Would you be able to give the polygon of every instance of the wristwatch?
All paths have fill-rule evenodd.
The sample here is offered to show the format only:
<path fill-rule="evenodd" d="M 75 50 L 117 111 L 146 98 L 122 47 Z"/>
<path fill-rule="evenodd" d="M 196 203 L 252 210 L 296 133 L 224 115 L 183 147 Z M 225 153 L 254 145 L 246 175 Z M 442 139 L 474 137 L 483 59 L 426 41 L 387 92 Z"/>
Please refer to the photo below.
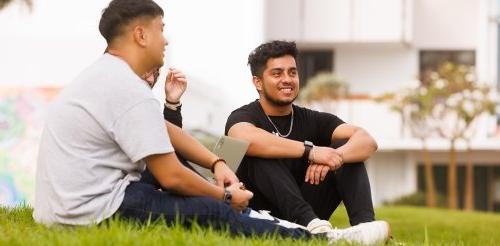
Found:
<path fill-rule="evenodd" d="M 303 158 L 308 161 L 309 160 L 309 156 L 310 152 L 314 146 L 314 144 L 310 141 L 306 141 L 308 140 L 304 141 L 304 152 L 302 158 Z"/>
<path fill-rule="evenodd" d="M 225 188 L 224 189 L 223 201 L 227 204 L 230 204 L 231 203 L 232 195 L 230 191 Z"/>

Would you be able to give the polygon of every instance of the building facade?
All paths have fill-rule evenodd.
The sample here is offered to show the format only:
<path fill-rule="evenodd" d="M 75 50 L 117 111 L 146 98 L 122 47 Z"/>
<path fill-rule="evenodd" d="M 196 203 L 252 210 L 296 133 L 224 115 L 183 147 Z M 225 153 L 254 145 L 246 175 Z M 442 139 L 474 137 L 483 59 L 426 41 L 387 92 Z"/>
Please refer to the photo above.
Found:
<path fill-rule="evenodd" d="M 418 75 L 424 70 L 445 61 L 474 66 L 479 81 L 500 89 L 498 44 L 499 28 L 498 2 L 490 0 L 350 0 L 272 0 L 265 3 L 265 40 L 279 39 L 294 40 L 298 43 L 301 53 L 300 69 L 302 83 L 318 72 L 325 71 L 333 72 L 348 83 L 353 96 L 349 99 L 336 102 L 335 113 L 348 122 L 362 126 L 375 136 L 379 144 L 379 151 L 368 162 L 367 167 L 371 181 L 374 203 L 379 205 L 416 192 L 423 189 L 423 174 L 421 153 L 422 143 L 413 137 L 402 124 L 399 115 L 390 111 L 388 106 L 374 101 L 375 96 L 418 84 Z M 500 211 L 500 137 L 497 116 L 485 116 L 479 120 L 474 138 L 471 144 L 475 176 L 475 208 L 483 210 Z M 428 142 L 434 169 L 437 191 L 444 195 L 446 191 L 446 172 L 449 144 L 447 140 L 436 138 Z M 458 146 L 458 182 L 459 206 L 463 203 L 464 165 L 468 157 L 465 152 L 465 144 L 460 142 Z M 287 6 L 287 10 L 282 12 L 283 6 Z"/>

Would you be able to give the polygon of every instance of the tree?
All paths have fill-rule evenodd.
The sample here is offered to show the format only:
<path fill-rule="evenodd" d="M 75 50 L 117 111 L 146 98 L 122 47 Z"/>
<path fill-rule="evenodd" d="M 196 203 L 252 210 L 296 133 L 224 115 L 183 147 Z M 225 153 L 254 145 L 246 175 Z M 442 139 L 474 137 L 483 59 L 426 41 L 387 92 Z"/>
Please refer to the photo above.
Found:
<path fill-rule="evenodd" d="M 434 71 L 430 70 L 421 75 L 419 87 L 393 94 L 390 98 L 391 107 L 395 111 L 401 114 L 402 122 L 410 128 L 412 135 L 420 139 L 423 145 L 422 152 L 426 184 L 426 200 L 428 206 L 435 206 L 436 202 L 432 166 L 426 144 L 426 139 L 436 132 L 442 137 L 448 139 L 450 143 L 447 183 L 448 195 L 448 207 L 453 209 L 457 208 L 456 149 L 456 140 L 463 139 L 467 144 L 467 153 L 468 159 L 466 167 L 466 180 L 464 202 L 464 208 L 468 210 L 473 209 L 474 190 L 473 171 L 472 161 L 470 157 L 471 150 L 470 141 L 474 134 L 474 124 L 480 116 L 486 113 L 493 114 L 496 105 L 491 96 L 491 87 L 480 85 L 475 81 L 474 68 L 445 62 Z"/>
<path fill-rule="evenodd" d="M 466 131 L 464 133 L 462 137 L 466 142 L 467 150 L 467 155 L 466 170 L 465 183 L 464 206 L 464 210 L 474 210 L 474 170 L 471 155 L 472 151 L 471 146 L 471 139 L 475 132 L 475 123 L 480 116 L 486 113 L 493 115 L 495 112 L 496 105 L 491 96 L 491 89 L 490 87 L 478 85 L 474 83 L 468 88 L 458 95 L 457 105 L 455 109 L 464 123 Z"/>
<path fill-rule="evenodd" d="M 306 87 L 301 90 L 300 101 L 304 102 L 308 104 L 319 104 L 322 110 L 329 112 L 335 112 L 336 106 L 333 102 L 343 98 L 347 98 L 349 91 L 348 85 L 340 79 L 333 73 L 320 73 L 315 76 L 309 79 L 307 83 Z"/>
<path fill-rule="evenodd" d="M 0 0 L 0 10 L 1 10 L 9 5 L 15 1 L 11 0 Z M 19 0 L 21 1 L 31 10 L 33 6 L 33 1 L 31 0 Z"/>
<path fill-rule="evenodd" d="M 467 145 L 468 160 L 466 167 L 466 179 L 465 198 L 464 208 L 468 210 L 473 209 L 473 200 L 474 196 L 473 191 L 473 168 L 470 156 L 471 151 L 470 146 L 470 141 L 474 134 L 473 127 L 475 121 L 482 115 L 486 113 L 494 114 L 496 104 L 491 96 L 491 88 L 485 85 L 480 85 L 475 81 L 474 68 L 469 66 L 461 65 L 450 63 L 443 63 L 436 71 L 432 71 L 426 74 L 422 78 L 423 85 L 436 90 L 434 102 L 435 105 L 432 111 L 433 116 L 438 122 L 438 131 L 441 136 L 449 140 L 450 144 L 448 171 L 448 180 L 447 184 L 448 192 L 448 207 L 456 210 L 458 201 L 457 197 L 456 162 L 456 141 L 462 139 L 466 141 Z"/>
<path fill-rule="evenodd" d="M 424 165 L 425 187 L 425 195 L 426 205 L 429 207 L 434 207 L 437 205 L 435 184 L 431 158 L 427 146 L 427 140 L 433 133 L 435 129 L 435 122 L 432 116 L 432 112 L 436 90 L 432 87 L 430 88 L 421 84 L 416 88 L 412 88 L 401 91 L 397 93 L 391 93 L 387 94 L 380 99 L 389 103 L 392 110 L 397 112 L 401 115 L 402 125 L 402 133 L 404 133 L 404 127 L 408 126 L 412 135 L 420 140 L 422 144 L 421 154 Z"/>

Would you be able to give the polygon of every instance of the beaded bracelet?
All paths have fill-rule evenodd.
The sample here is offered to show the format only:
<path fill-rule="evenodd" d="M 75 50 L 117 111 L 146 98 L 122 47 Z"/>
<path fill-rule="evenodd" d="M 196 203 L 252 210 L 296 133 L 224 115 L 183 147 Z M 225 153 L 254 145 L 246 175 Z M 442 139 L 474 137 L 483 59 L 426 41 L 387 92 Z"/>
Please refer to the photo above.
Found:
<path fill-rule="evenodd" d="M 211 169 L 210 167 L 212 173 L 215 173 L 215 167 L 218 162 L 221 162 L 226 163 L 226 161 L 224 159 L 220 158 L 218 158 L 218 159 L 214 161 L 211 165 Z"/>

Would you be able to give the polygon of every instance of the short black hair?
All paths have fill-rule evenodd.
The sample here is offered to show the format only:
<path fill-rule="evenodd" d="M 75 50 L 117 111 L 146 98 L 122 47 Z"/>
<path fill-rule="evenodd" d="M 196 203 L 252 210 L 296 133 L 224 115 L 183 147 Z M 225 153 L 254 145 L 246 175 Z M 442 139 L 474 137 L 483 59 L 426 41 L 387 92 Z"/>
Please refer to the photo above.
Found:
<path fill-rule="evenodd" d="M 271 58 L 275 58 L 282 57 L 286 55 L 292 55 L 296 61 L 298 52 L 295 42 L 292 42 L 275 40 L 260 45 L 251 52 L 248 58 L 248 65 L 250 66 L 251 72 L 253 76 L 261 77 L 266 67 L 267 61 Z"/>
<path fill-rule="evenodd" d="M 133 20 L 140 17 L 150 17 L 163 16 L 164 13 L 162 8 L 152 0 L 112 0 L 107 7 L 103 10 L 99 25 L 99 30 L 102 36 L 103 36 L 109 45 L 113 39 L 121 34 L 125 25 L 129 24 Z"/>

